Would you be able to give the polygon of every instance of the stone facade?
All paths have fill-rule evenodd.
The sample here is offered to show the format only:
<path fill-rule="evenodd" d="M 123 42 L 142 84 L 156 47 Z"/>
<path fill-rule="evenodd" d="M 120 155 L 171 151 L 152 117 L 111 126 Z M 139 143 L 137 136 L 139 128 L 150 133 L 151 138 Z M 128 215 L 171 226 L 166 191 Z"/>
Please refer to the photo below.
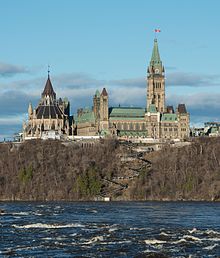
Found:
<path fill-rule="evenodd" d="M 108 94 L 105 88 L 103 89 L 101 94 L 97 90 L 93 98 L 93 109 L 78 109 L 76 121 L 77 135 L 81 136 L 104 135 L 116 135 L 120 137 L 140 137 L 158 139 L 183 139 L 189 136 L 190 132 L 189 127 L 190 118 L 186 108 L 185 104 L 179 104 L 175 111 L 174 110 L 173 106 L 166 106 L 165 99 L 165 70 L 160 58 L 157 39 L 155 39 L 151 60 L 147 72 L 147 101 L 146 108 L 116 107 L 108 107 Z"/>
<path fill-rule="evenodd" d="M 28 121 L 23 124 L 23 138 L 24 140 L 28 139 L 39 138 L 45 139 L 49 138 L 60 139 L 60 137 L 65 136 L 72 135 L 73 125 L 72 127 L 73 122 L 73 118 L 70 114 L 70 104 L 66 97 L 63 101 L 60 97 L 57 101 L 56 94 L 53 89 L 49 75 L 43 92 L 41 96 L 41 100 L 35 110 L 30 102 L 28 109 Z"/>

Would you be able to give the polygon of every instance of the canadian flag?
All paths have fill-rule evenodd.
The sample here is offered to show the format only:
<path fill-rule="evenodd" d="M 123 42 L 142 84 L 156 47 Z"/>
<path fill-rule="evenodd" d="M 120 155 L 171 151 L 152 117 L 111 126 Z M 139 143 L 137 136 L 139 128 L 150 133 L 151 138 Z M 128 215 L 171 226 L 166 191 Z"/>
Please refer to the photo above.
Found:
<path fill-rule="evenodd" d="M 157 33 L 162 31 L 159 29 L 155 29 L 156 34 Z"/>

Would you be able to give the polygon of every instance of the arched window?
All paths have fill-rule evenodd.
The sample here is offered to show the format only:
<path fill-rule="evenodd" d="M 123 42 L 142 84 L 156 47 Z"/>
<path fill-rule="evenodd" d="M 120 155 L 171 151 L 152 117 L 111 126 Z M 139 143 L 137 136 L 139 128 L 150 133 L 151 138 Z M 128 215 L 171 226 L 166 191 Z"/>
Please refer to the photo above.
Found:
<path fill-rule="evenodd" d="M 120 122 L 118 123 L 117 124 L 117 128 L 118 130 L 122 130 L 122 126 Z"/>
<path fill-rule="evenodd" d="M 128 129 L 133 130 L 134 130 L 133 123 L 130 123 L 130 128 Z"/>
<path fill-rule="evenodd" d="M 124 130 L 128 130 L 128 126 L 127 123 L 125 123 L 123 124 Z"/>
<path fill-rule="evenodd" d="M 136 123 L 136 130 L 139 131 L 140 129 L 140 124 L 138 123 Z"/>
<path fill-rule="evenodd" d="M 55 130 L 55 125 L 53 121 L 51 128 L 51 130 Z"/>

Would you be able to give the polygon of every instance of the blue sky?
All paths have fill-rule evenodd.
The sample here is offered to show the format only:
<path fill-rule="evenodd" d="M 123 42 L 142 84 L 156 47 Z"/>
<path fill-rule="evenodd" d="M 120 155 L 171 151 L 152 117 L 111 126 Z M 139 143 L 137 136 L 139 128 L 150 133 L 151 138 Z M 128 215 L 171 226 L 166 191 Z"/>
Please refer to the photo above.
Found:
<path fill-rule="evenodd" d="M 63 97 L 67 96 L 71 102 L 72 114 L 76 111 L 77 107 L 91 106 L 92 96 L 97 88 L 106 87 L 109 93 L 111 105 L 146 106 L 146 71 L 151 55 L 155 28 L 160 28 L 161 32 L 158 36 L 160 54 L 166 71 L 166 88 L 167 104 L 186 103 L 188 110 L 191 114 L 191 125 L 200 125 L 206 121 L 220 121 L 220 50 L 220 35 L 218 31 L 220 24 L 219 14 L 220 6 L 220 0 L 196 0 L 192 1 L 160 0 L 156 1 L 138 0 L 104 0 L 82 0 L 78 1 L 72 0 L 37 0 L 4 1 L 0 0 L 0 29 L 1 33 L 0 48 L 0 139 L 19 131 L 26 116 L 29 100 L 36 106 L 43 90 L 47 76 L 47 64 L 51 65 L 51 79 L 57 95 Z"/>

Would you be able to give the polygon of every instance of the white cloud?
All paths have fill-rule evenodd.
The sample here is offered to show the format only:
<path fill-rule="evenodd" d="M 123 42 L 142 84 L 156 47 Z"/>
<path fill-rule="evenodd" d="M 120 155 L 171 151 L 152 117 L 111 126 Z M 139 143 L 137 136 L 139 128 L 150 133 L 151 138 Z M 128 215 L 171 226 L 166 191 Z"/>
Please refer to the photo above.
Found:
<path fill-rule="evenodd" d="M 4 63 L 0 62 L 0 76 L 4 77 L 8 77 L 13 76 L 17 74 L 24 73 L 28 73 L 27 67 L 26 69 L 25 67 L 11 64 Z"/>

